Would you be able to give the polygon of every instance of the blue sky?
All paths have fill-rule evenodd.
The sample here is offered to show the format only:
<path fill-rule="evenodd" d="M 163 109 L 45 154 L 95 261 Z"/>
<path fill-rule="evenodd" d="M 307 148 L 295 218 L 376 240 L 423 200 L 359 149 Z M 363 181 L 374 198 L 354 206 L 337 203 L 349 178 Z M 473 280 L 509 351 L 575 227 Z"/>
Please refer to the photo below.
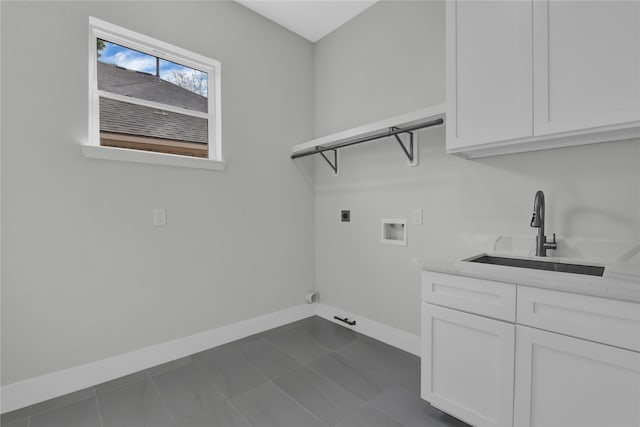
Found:
<path fill-rule="evenodd" d="M 144 72 L 155 75 L 156 69 L 156 57 L 134 50 L 106 41 L 104 41 L 106 46 L 101 52 L 100 50 L 101 55 L 98 60 L 105 63 L 115 64 L 126 69 Z M 206 73 L 168 61 L 160 58 L 160 75 L 161 79 L 171 82 L 175 82 L 173 71 L 182 71 L 190 74 L 195 73 L 204 75 L 204 80 L 208 79 Z"/>

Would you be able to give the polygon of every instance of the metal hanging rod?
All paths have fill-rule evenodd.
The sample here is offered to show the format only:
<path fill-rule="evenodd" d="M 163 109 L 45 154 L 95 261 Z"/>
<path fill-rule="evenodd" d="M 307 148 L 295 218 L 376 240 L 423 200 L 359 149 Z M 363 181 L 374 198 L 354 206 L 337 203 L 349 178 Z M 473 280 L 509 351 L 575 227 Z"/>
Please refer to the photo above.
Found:
<path fill-rule="evenodd" d="M 391 127 L 386 131 L 368 136 L 346 141 L 329 147 L 318 146 L 309 150 L 292 154 L 290 158 L 295 159 L 329 151 L 334 151 L 334 158 L 335 162 L 333 165 L 323 153 L 323 157 L 332 167 L 337 174 L 337 149 L 368 142 L 392 136 L 395 136 L 408 158 L 413 161 L 413 131 L 429 127 L 441 125 L 445 122 L 442 118 L 402 128 L 395 127 Z M 409 133 L 410 137 L 409 148 L 407 149 L 405 145 L 397 135 Z"/>

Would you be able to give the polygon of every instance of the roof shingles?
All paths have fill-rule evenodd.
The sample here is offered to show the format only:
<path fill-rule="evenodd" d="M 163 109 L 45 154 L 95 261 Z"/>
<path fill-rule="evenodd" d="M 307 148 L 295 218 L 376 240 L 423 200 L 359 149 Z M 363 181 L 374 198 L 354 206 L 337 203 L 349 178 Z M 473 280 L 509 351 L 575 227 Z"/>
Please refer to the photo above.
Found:
<path fill-rule="evenodd" d="M 106 98 L 100 98 L 100 131 L 200 143 L 207 144 L 208 140 L 208 123 L 207 119 L 155 109 Z M 163 80 L 159 80 L 150 74 L 127 70 L 114 65 L 98 62 L 98 88 L 113 93 L 166 104 L 196 111 L 207 112 L 207 98 L 171 83 Z"/>

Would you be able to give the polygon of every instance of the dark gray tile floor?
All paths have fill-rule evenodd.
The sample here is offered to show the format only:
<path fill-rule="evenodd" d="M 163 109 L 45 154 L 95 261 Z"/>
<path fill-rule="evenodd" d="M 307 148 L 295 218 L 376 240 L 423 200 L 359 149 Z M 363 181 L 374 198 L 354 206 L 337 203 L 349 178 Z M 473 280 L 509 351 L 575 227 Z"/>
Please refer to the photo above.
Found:
<path fill-rule="evenodd" d="M 439 411 L 420 399 L 420 369 L 419 358 L 318 317 L 312 317 L 159 366 L 26 408 L 2 415 L 0 427 L 317 427 L 333 426 L 346 427 L 419 427 L 464 427 L 468 425 Z"/>

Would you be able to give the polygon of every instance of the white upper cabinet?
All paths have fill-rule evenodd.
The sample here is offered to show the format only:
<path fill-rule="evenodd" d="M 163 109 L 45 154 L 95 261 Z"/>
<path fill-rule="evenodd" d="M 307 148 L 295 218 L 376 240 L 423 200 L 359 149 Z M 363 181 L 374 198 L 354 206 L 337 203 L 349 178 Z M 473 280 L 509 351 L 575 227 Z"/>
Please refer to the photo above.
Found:
<path fill-rule="evenodd" d="M 640 1 L 586 1 L 582 2 L 562 1 L 537 1 L 533 3 L 534 108 L 534 134 L 540 135 L 621 124 L 640 120 Z"/>
<path fill-rule="evenodd" d="M 446 131 L 448 148 L 453 148 L 530 136 L 532 132 L 532 8 L 531 2 L 511 1 L 455 1 L 447 3 L 447 99 L 448 103 Z"/>
<path fill-rule="evenodd" d="M 447 152 L 468 157 L 478 157 L 640 137 L 640 1 L 457 1 L 447 2 Z"/>

